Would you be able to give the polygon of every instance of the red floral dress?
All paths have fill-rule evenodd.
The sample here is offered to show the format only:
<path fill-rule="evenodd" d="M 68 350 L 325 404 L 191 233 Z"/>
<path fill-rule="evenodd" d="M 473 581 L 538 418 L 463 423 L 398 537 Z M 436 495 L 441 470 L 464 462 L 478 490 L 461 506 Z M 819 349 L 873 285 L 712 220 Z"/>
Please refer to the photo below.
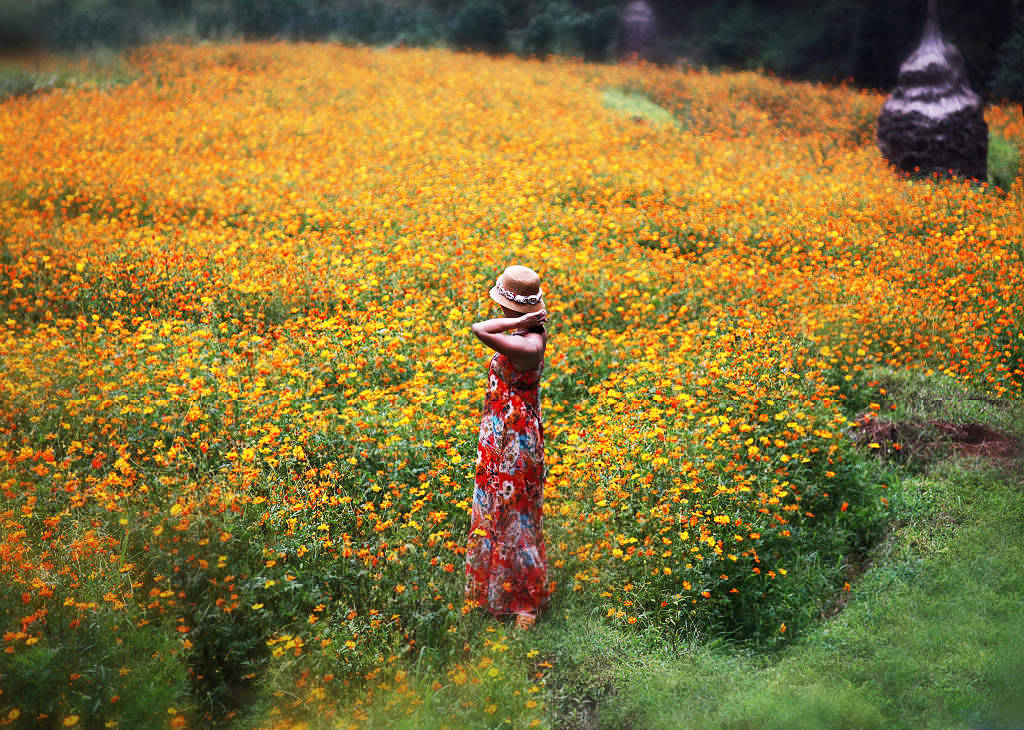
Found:
<path fill-rule="evenodd" d="M 468 601 L 495 614 L 535 613 L 547 605 L 550 596 L 542 521 L 543 491 L 545 466 L 542 423 L 538 390 L 543 362 L 533 371 L 518 372 L 505 355 L 496 352 L 489 364 L 489 377 L 480 429 L 472 512 L 467 551 L 465 595 Z"/>

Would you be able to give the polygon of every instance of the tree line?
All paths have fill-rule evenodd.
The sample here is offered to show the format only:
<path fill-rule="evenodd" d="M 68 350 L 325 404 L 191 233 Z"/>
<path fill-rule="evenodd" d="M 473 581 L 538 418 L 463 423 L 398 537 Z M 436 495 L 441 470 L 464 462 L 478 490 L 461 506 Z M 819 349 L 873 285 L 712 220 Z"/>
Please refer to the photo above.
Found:
<path fill-rule="evenodd" d="M 447 45 L 458 49 L 543 56 L 554 53 L 576 55 L 595 61 L 611 60 L 619 55 L 620 16 L 625 3 L 602 0 L 37 0 L 0 0 L 0 47 L 10 50 L 29 48 L 68 49 L 97 45 L 122 47 L 169 35 L 202 39 L 280 37 L 294 39 L 423 46 Z M 900 64 L 917 44 L 923 27 L 926 0 L 690 0 L 649 0 L 657 22 L 657 39 L 648 52 L 652 61 L 670 63 L 680 60 L 711 68 L 757 68 L 792 78 L 826 81 L 847 80 L 862 86 L 887 89 L 894 85 Z M 962 51 L 974 88 L 985 96 L 1024 100 L 1024 0 L 939 0 L 940 22 L 945 36 Z"/>

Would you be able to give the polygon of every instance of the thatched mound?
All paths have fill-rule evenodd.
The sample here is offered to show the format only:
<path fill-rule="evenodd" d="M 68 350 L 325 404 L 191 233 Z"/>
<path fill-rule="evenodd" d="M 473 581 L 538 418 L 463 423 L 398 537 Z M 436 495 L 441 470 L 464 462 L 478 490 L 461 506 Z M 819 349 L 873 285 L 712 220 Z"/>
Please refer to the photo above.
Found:
<path fill-rule="evenodd" d="M 963 59 L 958 49 L 943 39 L 937 23 L 935 0 L 931 0 L 925 29 L 920 45 L 901 66 L 898 85 L 886 102 L 878 119 L 877 141 L 882 153 L 896 166 L 908 172 L 955 174 L 984 180 L 987 176 L 987 155 L 988 133 L 980 97 L 970 88 Z"/>

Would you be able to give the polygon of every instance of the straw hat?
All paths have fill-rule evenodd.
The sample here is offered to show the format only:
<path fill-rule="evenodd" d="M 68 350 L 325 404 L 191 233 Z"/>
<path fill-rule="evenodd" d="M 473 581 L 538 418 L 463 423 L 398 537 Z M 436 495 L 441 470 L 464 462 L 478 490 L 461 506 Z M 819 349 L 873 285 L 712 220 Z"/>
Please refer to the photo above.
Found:
<path fill-rule="evenodd" d="M 502 306 L 517 312 L 526 313 L 535 312 L 544 308 L 540 286 L 540 279 L 537 273 L 524 266 L 514 265 L 507 268 L 498 278 L 494 287 L 489 290 L 489 297 Z"/>

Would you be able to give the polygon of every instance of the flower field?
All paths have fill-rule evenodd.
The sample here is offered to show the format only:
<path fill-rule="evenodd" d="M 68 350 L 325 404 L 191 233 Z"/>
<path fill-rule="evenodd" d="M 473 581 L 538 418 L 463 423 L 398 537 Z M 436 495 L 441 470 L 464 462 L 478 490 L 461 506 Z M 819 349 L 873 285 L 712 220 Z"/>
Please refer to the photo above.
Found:
<path fill-rule="evenodd" d="M 137 79 L 118 87 L 68 89 L 0 102 L 0 488 L 0 725 L 204 727 L 260 709 L 262 722 L 366 722 L 372 705 L 401 715 L 433 693 L 480 685 L 479 706 L 453 702 L 454 725 L 475 712 L 515 726 L 547 722 L 536 672 L 497 713 L 486 686 L 502 676 L 505 630 L 462 606 L 463 567 L 487 351 L 468 332 L 490 309 L 485 290 L 507 264 L 526 263 L 541 273 L 552 331 L 542 389 L 548 464 L 544 514 L 556 611 L 571 604 L 620 624 L 724 634 L 767 647 L 785 641 L 816 615 L 815 605 L 843 586 L 841 561 L 885 521 L 886 494 L 847 435 L 854 415 L 884 408 L 874 367 L 945 373 L 988 397 L 1020 400 L 1024 386 L 1024 186 L 1020 177 L 1009 192 L 966 181 L 907 180 L 888 167 L 872 141 L 881 95 L 740 74 L 488 58 L 437 51 L 272 44 L 144 47 L 131 57 Z M 658 124 L 604 107 L 607 88 L 642 94 L 674 113 L 676 124 Z M 989 127 L 1021 147 L 1024 129 L 1020 106 L 992 106 Z"/>

